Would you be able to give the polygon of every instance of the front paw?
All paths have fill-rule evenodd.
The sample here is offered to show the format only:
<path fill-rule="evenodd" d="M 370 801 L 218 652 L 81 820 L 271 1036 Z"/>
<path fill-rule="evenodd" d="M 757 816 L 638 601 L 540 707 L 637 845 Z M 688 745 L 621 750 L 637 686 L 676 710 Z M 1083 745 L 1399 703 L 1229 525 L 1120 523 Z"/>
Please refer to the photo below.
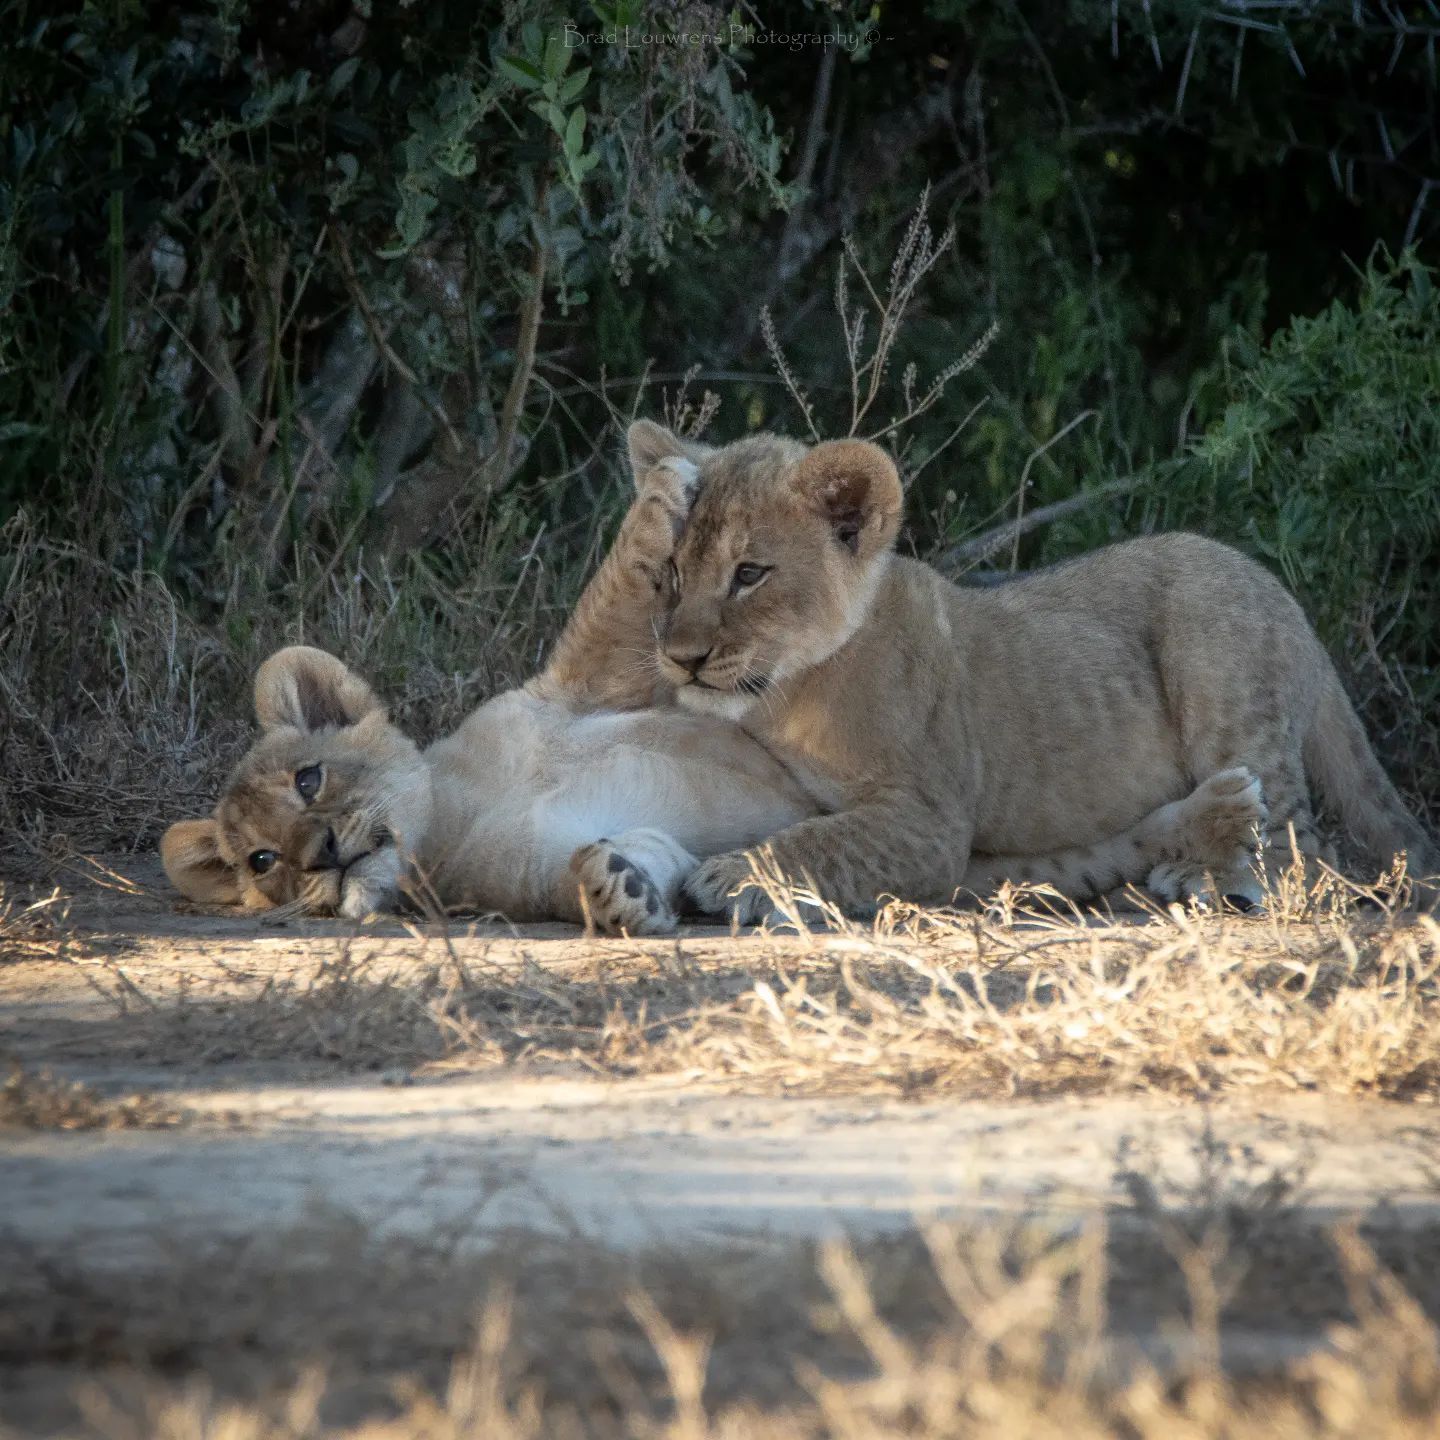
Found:
<path fill-rule="evenodd" d="M 630 556 L 631 562 L 659 593 L 664 589 L 677 543 L 688 521 L 691 496 L 682 480 L 674 475 L 666 465 L 651 472 L 644 482 L 622 529 L 619 548 Z"/>
<path fill-rule="evenodd" d="M 637 492 L 640 500 L 657 500 L 674 514 L 687 517 L 699 488 L 700 471 L 694 463 L 682 457 L 672 456 L 664 459 L 647 471 L 637 482 Z"/>
<path fill-rule="evenodd" d="M 743 852 L 719 855 L 703 862 L 693 870 L 684 883 L 683 890 L 690 902 L 702 913 L 727 915 L 740 924 L 755 924 L 771 912 L 771 903 L 765 892 L 756 882 L 750 861 Z"/>
<path fill-rule="evenodd" d="M 402 865 L 394 846 L 387 846 L 353 862 L 342 879 L 338 898 L 337 913 L 346 918 L 361 921 L 398 908 Z"/>
<path fill-rule="evenodd" d="M 1203 910 L 1223 909 L 1250 915 L 1264 909 L 1265 894 L 1247 861 L 1217 873 L 1200 863 L 1185 861 L 1164 862 L 1155 866 L 1147 876 L 1146 888 L 1164 903 L 1193 903 Z"/>
<path fill-rule="evenodd" d="M 648 548 L 656 552 L 663 550 L 667 559 L 686 525 L 699 486 L 699 471 L 691 461 L 676 457 L 663 461 L 645 474 L 637 484 L 637 496 L 633 510 Z"/>
<path fill-rule="evenodd" d="M 364 921 L 378 916 L 382 913 L 396 908 L 397 896 L 391 887 L 362 880 L 347 881 L 341 891 L 337 912 L 341 917 L 357 921 Z"/>

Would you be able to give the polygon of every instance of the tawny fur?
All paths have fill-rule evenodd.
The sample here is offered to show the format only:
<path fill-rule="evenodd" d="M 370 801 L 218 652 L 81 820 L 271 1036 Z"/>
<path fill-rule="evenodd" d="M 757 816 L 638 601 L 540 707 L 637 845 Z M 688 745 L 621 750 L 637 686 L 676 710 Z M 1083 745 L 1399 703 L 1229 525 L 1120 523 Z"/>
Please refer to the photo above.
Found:
<path fill-rule="evenodd" d="M 394 904 L 404 890 L 448 908 L 501 912 L 515 919 L 592 919 L 604 930 L 659 934 L 675 926 L 683 885 L 701 859 L 740 850 L 819 813 L 824 802 L 808 782 L 730 720 L 677 709 L 654 661 L 655 636 L 666 606 L 673 550 L 692 503 L 702 451 L 641 427 L 631 436 L 638 497 L 541 676 L 480 706 L 457 730 L 422 753 L 392 725 L 372 689 L 334 657 L 309 647 L 289 647 L 268 658 L 256 676 L 256 711 L 264 733 L 240 763 L 211 817 L 172 825 L 161 846 L 167 873 L 182 892 L 201 902 L 285 905 L 361 917 Z M 1028 858 L 979 857 L 960 880 L 987 894 L 1004 877 L 1047 884 L 1083 896 L 1125 881 L 1142 882 L 1158 864 L 1176 861 L 1220 870 L 1236 861 L 1262 811 L 1253 776 L 1231 770 L 1100 842 Z M 307 798 L 297 790 L 296 775 L 311 766 L 322 772 L 317 791 Z M 251 863 L 256 855 L 274 857 L 262 874 Z"/>
<path fill-rule="evenodd" d="M 966 885 L 971 854 L 1050 854 L 1119 833 L 1215 772 L 1243 766 L 1259 778 L 1268 810 L 1268 853 L 1288 861 L 1291 828 L 1302 853 L 1316 850 L 1312 782 L 1378 867 L 1405 851 L 1413 874 L 1433 873 L 1437 854 L 1379 766 L 1330 661 L 1296 602 L 1271 574 L 1232 548 L 1182 532 L 1125 542 L 996 588 L 962 589 L 923 564 L 892 553 L 904 496 L 893 463 L 877 446 L 852 440 L 807 447 L 777 436 L 755 436 L 701 457 L 699 494 L 675 555 L 676 585 L 661 640 L 661 669 L 688 708 L 734 719 L 807 776 L 828 811 L 774 836 L 769 847 L 779 868 L 845 909 L 863 909 L 884 893 L 941 901 Z M 686 882 L 693 900 L 712 910 L 743 889 L 756 857 L 740 853 L 709 859 Z M 1222 886 L 1257 899 L 1261 887 L 1248 866 L 1221 878 Z M 1193 889 L 1201 867 L 1190 867 L 1178 888 Z"/>

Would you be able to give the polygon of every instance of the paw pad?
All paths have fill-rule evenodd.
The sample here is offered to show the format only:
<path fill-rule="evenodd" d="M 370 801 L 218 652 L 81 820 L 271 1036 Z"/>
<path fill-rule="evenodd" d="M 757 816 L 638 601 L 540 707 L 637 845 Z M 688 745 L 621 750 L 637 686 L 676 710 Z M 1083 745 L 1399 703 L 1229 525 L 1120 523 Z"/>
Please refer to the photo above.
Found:
<path fill-rule="evenodd" d="M 585 894 L 591 914 L 597 927 L 605 933 L 653 934 L 671 932 L 676 926 L 676 917 L 658 888 L 644 871 L 607 840 L 602 839 L 577 851 L 571 861 L 571 870 Z"/>

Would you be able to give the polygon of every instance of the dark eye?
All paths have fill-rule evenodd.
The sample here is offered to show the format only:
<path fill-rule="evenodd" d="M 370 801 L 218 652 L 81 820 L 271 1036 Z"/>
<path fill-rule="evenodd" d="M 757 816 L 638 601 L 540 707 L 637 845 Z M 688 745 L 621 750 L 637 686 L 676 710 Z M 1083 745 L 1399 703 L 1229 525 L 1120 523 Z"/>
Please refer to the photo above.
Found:
<path fill-rule="evenodd" d="M 771 567 L 753 563 L 743 563 L 735 569 L 732 585 L 732 591 L 736 591 L 756 585 L 769 573 Z"/>
<path fill-rule="evenodd" d="M 248 863 L 253 873 L 257 875 L 263 875 L 270 871 L 280 858 L 276 851 L 265 849 L 260 849 L 251 853 L 248 858 Z"/>
<path fill-rule="evenodd" d="M 318 765 L 311 765 L 297 771 L 294 778 L 295 789 L 308 805 L 318 793 L 323 782 L 323 768 Z"/>

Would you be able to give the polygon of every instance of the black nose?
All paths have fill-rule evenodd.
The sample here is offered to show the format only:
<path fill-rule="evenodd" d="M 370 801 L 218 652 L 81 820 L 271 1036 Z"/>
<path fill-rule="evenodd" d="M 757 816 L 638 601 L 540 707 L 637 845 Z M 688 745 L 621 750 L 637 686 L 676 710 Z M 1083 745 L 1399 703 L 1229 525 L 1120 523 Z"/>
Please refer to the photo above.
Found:
<path fill-rule="evenodd" d="M 336 837 L 333 828 L 327 828 L 323 847 L 319 856 L 319 864 L 325 868 L 338 868 L 340 864 L 340 859 Z"/>
<path fill-rule="evenodd" d="M 713 647 L 703 653 L 696 655 L 678 655 L 667 651 L 668 658 L 688 672 L 692 677 L 696 676 L 712 652 Z"/>

